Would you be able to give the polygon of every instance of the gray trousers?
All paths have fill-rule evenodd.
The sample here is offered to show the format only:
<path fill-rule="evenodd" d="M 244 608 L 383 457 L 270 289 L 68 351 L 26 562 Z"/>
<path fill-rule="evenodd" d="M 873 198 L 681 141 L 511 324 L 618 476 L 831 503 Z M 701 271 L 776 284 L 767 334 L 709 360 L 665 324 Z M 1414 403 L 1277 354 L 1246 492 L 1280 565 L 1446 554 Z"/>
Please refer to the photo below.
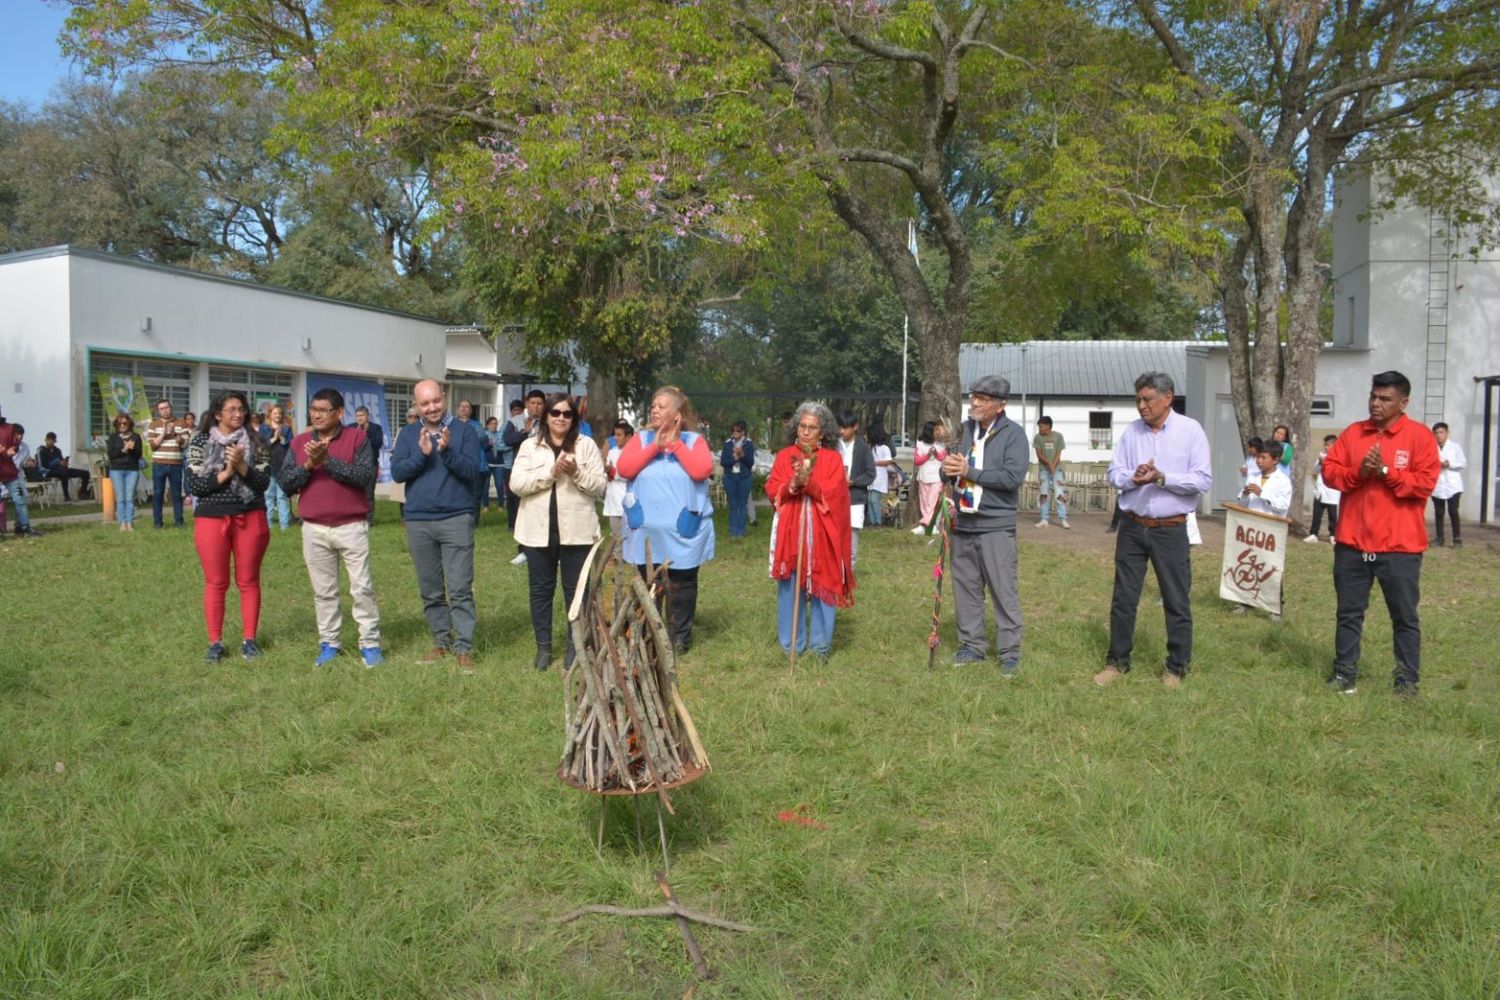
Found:
<path fill-rule="evenodd" d="M 990 592 L 996 614 L 996 644 L 1000 661 L 1019 660 L 1021 655 L 1022 625 L 1018 572 L 1018 551 L 1016 533 L 1013 527 L 979 533 L 954 532 L 951 539 L 952 551 L 951 572 L 958 637 L 960 647 L 983 656 L 987 649 L 984 622 L 984 594 L 987 587 Z"/>
<path fill-rule="evenodd" d="M 407 542 L 415 568 L 426 621 L 436 646 L 458 653 L 472 653 L 477 617 L 473 595 L 474 519 L 468 512 L 440 520 L 405 520 Z"/>

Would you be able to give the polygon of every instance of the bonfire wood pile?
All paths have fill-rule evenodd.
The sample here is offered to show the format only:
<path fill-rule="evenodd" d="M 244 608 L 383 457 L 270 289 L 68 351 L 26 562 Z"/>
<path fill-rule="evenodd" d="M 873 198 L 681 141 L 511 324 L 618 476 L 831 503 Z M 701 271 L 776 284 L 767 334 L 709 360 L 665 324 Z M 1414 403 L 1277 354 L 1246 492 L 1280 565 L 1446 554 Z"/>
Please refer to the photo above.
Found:
<path fill-rule="evenodd" d="M 574 666 L 563 674 L 566 739 L 558 775 L 565 784 L 600 794 L 656 794 L 671 812 L 667 789 L 700 776 L 710 764 L 678 689 L 674 653 L 669 635 L 652 595 L 667 585 L 666 565 L 656 566 L 644 581 L 636 568 L 618 559 L 615 551 L 603 552 L 603 541 L 592 552 L 584 577 L 586 585 L 569 613 L 576 655 Z"/>

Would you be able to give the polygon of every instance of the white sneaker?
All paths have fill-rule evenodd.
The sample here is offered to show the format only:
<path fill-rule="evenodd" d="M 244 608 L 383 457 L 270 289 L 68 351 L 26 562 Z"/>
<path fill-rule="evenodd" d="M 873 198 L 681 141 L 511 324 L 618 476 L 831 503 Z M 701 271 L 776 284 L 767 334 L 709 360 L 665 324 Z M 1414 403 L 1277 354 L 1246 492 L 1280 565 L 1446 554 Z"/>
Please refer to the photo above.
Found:
<path fill-rule="evenodd" d="M 1044 528 L 1048 526 L 1048 521 L 1044 519 L 1037 522 L 1036 527 L 1040 528 Z"/>
<path fill-rule="evenodd" d="M 1302 540 L 1306 543 L 1316 543 L 1320 540 L 1316 534 L 1309 534 Z"/>
<path fill-rule="evenodd" d="M 925 528 L 920 524 L 911 529 L 911 533 L 915 535 L 919 535 L 924 534 Z"/>
<path fill-rule="evenodd" d="M 1062 520 L 1058 523 L 1060 527 L 1066 530 L 1070 530 L 1070 525 L 1067 520 Z"/>
<path fill-rule="evenodd" d="M 526 558 L 524 553 L 520 553 L 510 561 L 510 564 L 518 566 L 526 564 Z"/>

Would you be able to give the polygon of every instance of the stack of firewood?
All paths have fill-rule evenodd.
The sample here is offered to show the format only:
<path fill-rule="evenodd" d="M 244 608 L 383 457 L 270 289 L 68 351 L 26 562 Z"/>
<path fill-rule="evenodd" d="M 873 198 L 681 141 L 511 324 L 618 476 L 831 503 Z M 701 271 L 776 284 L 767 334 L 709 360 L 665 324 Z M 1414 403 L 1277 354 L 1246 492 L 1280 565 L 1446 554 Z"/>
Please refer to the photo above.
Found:
<path fill-rule="evenodd" d="M 566 739 L 557 776 L 568 785 L 599 794 L 656 794 L 671 812 L 667 789 L 696 779 L 710 767 L 707 757 L 678 689 L 673 648 L 653 595 L 668 584 L 665 566 L 657 566 L 644 580 L 636 568 L 619 560 L 614 549 L 605 554 L 602 541 L 592 552 L 569 617 L 576 654 L 574 666 L 563 674 Z"/>

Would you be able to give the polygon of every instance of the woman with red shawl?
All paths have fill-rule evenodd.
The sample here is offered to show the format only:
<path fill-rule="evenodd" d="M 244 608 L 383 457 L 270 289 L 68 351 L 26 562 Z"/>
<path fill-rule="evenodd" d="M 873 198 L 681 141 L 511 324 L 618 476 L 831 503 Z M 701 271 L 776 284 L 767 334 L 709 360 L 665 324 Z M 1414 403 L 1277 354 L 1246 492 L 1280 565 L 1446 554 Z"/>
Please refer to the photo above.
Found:
<path fill-rule="evenodd" d="M 806 402 L 797 408 L 792 421 L 793 442 L 776 455 L 767 483 L 767 493 L 777 512 L 775 538 L 771 556 L 771 577 L 777 581 L 779 641 L 784 651 L 792 650 L 794 607 L 798 605 L 797 652 L 810 648 L 825 661 L 832 645 L 836 608 L 852 606 L 855 581 L 851 559 L 850 497 L 845 468 L 836 445 L 836 424 L 832 413 L 822 404 Z"/>

